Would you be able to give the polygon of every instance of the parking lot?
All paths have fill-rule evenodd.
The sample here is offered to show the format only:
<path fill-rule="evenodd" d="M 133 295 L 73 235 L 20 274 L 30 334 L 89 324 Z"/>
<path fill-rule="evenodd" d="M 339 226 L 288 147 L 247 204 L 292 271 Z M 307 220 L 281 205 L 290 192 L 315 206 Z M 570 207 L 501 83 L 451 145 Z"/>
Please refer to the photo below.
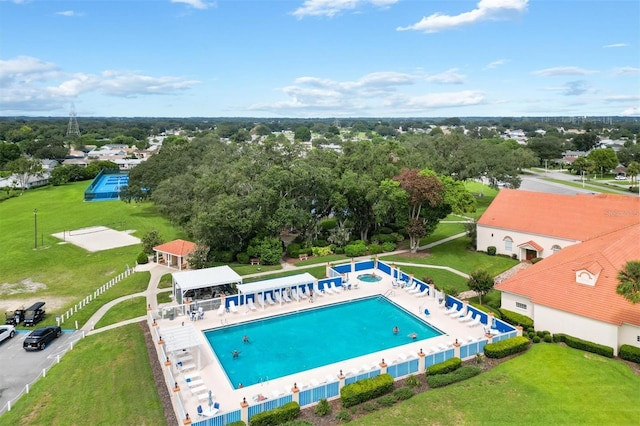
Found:
<path fill-rule="evenodd" d="M 0 413 L 5 409 L 8 401 L 15 405 L 15 397 L 23 392 L 26 385 L 34 382 L 38 376 L 42 375 L 43 369 L 48 369 L 55 363 L 58 356 L 62 356 L 69 348 L 71 343 L 75 343 L 81 336 L 80 332 L 64 331 L 62 335 L 49 344 L 43 351 L 25 351 L 22 346 L 23 342 L 30 331 L 18 330 L 15 336 L 0 343 L 0 395 Z"/>

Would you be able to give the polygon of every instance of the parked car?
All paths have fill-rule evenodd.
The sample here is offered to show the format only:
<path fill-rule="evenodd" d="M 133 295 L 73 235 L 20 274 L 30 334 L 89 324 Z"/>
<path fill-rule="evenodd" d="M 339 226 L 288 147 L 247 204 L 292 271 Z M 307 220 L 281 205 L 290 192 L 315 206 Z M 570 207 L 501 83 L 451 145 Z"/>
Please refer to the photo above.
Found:
<path fill-rule="evenodd" d="M 627 180 L 627 177 L 623 175 L 617 175 L 616 177 L 615 175 L 615 180 Z"/>
<path fill-rule="evenodd" d="M 61 327 L 57 326 L 47 326 L 49 327 L 40 328 L 33 331 L 27 336 L 23 343 L 23 348 L 28 351 L 31 350 L 43 350 L 46 346 L 49 343 L 62 334 Z"/>
<path fill-rule="evenodd" d="M 18 325 L 23 321 L 24 317 L 24 310 L 23 308 L 21 309 L 17 309 L 13 311 L 9 311 L 5 312 L 5 324 L 12 325 Z"/>
<path fill-rule="evenodd" d="M 0 325 L 0 342 L 1 342 L 9 338 L 10 338 L 14 337 L 15 333 L 15 327 L 12 325 Z"/>
<path fill-rule="evenodd" d="M 33 326 L 39 322 L 44 318 L 45 312 L 44 308 L 45 302 L 37 302 L 25 310 L 24 317 L 24 326 Z"/>

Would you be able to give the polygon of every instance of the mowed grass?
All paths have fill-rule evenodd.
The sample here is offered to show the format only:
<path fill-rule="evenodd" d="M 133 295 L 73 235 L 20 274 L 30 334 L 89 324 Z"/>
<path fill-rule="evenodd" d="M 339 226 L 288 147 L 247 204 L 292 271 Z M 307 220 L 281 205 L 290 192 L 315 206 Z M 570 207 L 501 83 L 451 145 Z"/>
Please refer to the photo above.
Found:
<path fill-rule="evenodd" d="M 438 289 L 444 290 L 455 289 L 458 293 L 469 290 L 467 283 L 467 279 L 461 276 L 445 270 L 426 267 L 399 265 L 400 270 L 408 274 L 413 274 L 415 278 L 419 279 L 423 281 L 428 277 L 432 279 Z"/>
<path fill-rule="evenodd" d="M 44 284 L 46 288 L 38 289 L 38 297 L 46 301 L 47 296 L 54 296 L 68 299 L 67 308 L 125 270 L 127 265 L 133 267 L 142 245 L 130 246 L 92 253 L 71 244 L 63 244 L 50 234 L 76 229 L 101 225 L 113 227 L 119 230 L 135 230 L 133 235 L 140 238 L 155 228 L 166 242 L 184 236 L 166 220 L 161 217 L 151 203 L 126 203 L 119 201 L 83 202 L 83 193 L 90 182 L 80 182 L 58 187 L 49 187 L 28 191 L 23 195 L 0 203 L 0 232 L 2 248 L 0 259 L 0 283 L 14 284 L 26 280 Z M 20 299 L 33 297 L 30 293 L 1 294 L 2 299 Z M 37 209 L 38 249 L 34 250 L 34 209 Z"/>
<path fill-rule="evenodd" d="M 123 321 L 139 317 L 144 317 L 147 312 L 146 310 L 147 306 L 146 297 L 138 296 L 124 300 L 110 308 L 95 325 L 95 329 L 100 328 Z"/>
<path fill-rule="evenodd" d="M 533 346 L 527 353 L 501 364 L 490 371 L 464 382 L 420 394 L 390 409 L 373 413 L 350 423 L 354 425 L 473 425 L 477 424 L 514 425 L 627 425 L 638 424 L 640 417 L 640 378 L 624 363 L 597 355 L 558 345 L 541 343 Z"/>
<path fill-rule="evenodd" d="M 406 262 L 420 264 L 425 264 L 447 266 L 462 272 L 469 274 L 478 269 L 484 269 L 494 276 L 518 264 L 518 261 L 510 258 L 499 256 L 490 256 L 485 253 L 470 251 L 466 249 L 469 244 L 469 238 L 463 237 L 432 247 L 429 251 L 428 255 L 424 257 L 412 257 L 400 255 L 385 256 L 380 258 L 388 262 Z"/>
<path fill-rule="evenodd" d="M 131 324 L 126 326 L 89 336 L 79 342 L 47 374 L 32 386 L 29 393 L 22 396 L 0 419 L 0 425 L 48 425 L 52 426 L 81 425 L 162 425 L 166 424 L 162 408 L 152 375 L 142 330 L 139 324 Z"/>

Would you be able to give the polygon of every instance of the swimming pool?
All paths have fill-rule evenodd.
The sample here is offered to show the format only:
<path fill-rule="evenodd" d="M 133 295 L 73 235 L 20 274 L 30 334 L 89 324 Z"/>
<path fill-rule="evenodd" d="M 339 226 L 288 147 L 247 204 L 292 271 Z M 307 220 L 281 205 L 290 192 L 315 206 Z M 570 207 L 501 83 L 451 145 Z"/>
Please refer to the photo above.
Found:
<path fill-rule="evenodd" d="M 293 313 L 204 332 L 206 338 L 216 355 L 234 389 L 240 383 L 247 386 L 356 357 L 410 343 L 409 333 L 416 332 L 420 341 L 445 334 L 380 295 L 368 298 Z M 396 325 L 401 330 L 395 335 L 393 329 Z M 242 343 L 245 335 L 249 337 L 249 343 Z M 241 354 L 236 358 L 232 357 L 235 350 Z"/>

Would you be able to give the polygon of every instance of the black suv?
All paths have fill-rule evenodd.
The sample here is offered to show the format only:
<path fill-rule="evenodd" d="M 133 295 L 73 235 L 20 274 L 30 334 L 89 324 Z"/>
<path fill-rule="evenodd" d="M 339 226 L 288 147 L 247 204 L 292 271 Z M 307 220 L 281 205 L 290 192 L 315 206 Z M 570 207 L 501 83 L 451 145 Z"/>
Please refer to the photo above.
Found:
<path fill-rule="evenodd" d="M 23 348 L 28 351 L 31 350 L 43 350 L 46 346 L 49 343 L 62 334 L 61 327 L 57 326 L 50 326 L 48 327 L 40 328 L 33 331 L 27 336 L 23 343 Z"/>

